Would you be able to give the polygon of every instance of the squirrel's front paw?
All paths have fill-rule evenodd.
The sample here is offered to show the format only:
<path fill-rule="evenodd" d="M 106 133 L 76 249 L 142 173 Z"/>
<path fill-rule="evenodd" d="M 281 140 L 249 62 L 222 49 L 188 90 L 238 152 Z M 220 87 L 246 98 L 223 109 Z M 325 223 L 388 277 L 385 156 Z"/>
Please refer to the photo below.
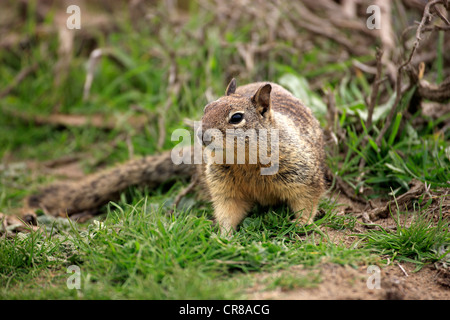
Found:
<path fill-rule="evenodd" d="M 293 223 L 295 223 L 299 225 L 308 225 L 313 223 L 313 216 L 312 214 L 308 214 L 305 212 L 301 212 L 303 213 L 297 213 L 295 214 L 295 218 L 290 221 Z"/>

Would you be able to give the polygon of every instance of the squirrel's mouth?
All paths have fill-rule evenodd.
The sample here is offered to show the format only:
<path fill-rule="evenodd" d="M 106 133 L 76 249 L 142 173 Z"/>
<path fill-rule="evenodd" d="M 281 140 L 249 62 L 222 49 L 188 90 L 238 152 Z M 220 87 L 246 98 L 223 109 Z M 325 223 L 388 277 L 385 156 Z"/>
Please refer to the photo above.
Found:
<path fill-rule="evenodd" d="M 243 152 L 247 153 L 251 152 L 250 147 L 251 143 L 247 137 L 243 141 L 232 139 L 218 139 L 213 137 L 210 139 L 202 139 L 203 147 L 208 147 L 209 149 L 219 151 L 219 150 L 223 151 L 227 150 L 230 152 L 239 153 L 243 153 Z M 256 148 L 256 143 L 255 146 Z"/>
<path fill-rule="evenodd" d="M 201 140 L 203 147 L 207 147 L 211 149 L 218 150 L 224 150 L 225 148 L 225 142 L 221 139 L 217 139 L 214 137 L 210 137 L 212 138 L 207 138 L 201 139 Z"/>

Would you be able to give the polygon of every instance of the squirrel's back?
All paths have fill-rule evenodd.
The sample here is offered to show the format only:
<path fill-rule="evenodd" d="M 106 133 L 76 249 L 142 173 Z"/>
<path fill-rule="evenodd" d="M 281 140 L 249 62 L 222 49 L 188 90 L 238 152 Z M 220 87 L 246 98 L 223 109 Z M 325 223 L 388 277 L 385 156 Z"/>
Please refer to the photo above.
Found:
<path fill-rule="evenodd" d="M 260 87 L 266 84 L 270 84 L 272 89 L 270 94 L 271 100 L 271 107 L 275 114 L 282 115 L 274 118 L 274 119 L 284 123 L 278 123 L 279 129 L 288 130 L 295 130 L 307 141 L 316 146 L 316 150 L 321 162 L 324 158 L 323 145 L 323 132 L 318 121 L 314 116 L 309 108 L 305 106 L 303 102 L 283 87 L 275 83 L 269 82 L 256 82 L 241 86 L 236 88 L 236 94 L 251 98 Z"/>
<path fill-rule="evenodd" d="M 245 96 L 250 97 L 262 86 L 266 84 L 270 84 L 272 88 L 271 93 L 270 92 L 273 111 L 286 115 L 293 119 L 298 124 L 314 123 L 318 124 L 317 120 L 314 117 L 310 109 L 306 107 L 303 103 L 290 92 L 283 87 L 275 83 L 267 82 L 256 82 L 241 86 L 236 89 L 236 93 Z"/>

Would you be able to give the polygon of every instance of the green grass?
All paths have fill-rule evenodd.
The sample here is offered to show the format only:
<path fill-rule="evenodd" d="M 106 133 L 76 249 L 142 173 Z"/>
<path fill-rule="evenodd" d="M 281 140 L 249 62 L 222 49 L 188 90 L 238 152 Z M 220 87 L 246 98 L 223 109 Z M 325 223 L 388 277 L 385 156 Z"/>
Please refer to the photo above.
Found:
<path fill-rule="evenodd" d="M 366 128 L 367 106 L 360 99 L 360 95 L 363 88 L 358 88 L 356 80 L 348 82 L 344 78 L 339 88 L 334 88 L 338 108 L 341 110 L 340 125 L 347 133 L 348 139 L 339 145 L 338 150 L 331 153 L 328 161 L 330 168 L 340 176 L 355 190 L 356 195 L 360 189 L 373 190 L 369 197 L 378 197 L 392 187 L 395 194 L 401 194 L 409 189 L 408 185 L 413 178 L 427 183 L 433 187 L 447 187 L 450 175 L 450 159 L 448 155 L 450 148 L 450 134 L 448 130 L 440 133 L 435 130 L 436 126 L 449 117 L 446 115 L 436 120 L 431 120 L 426 127 L 414 127 L 411 122 L 416 118 L 421 116 L 419 112 L 406 122 L 398 112 L 386 134 L 381 140 L 381 145 L 377 147 L 375 140 L 393 102 L 392 98 L 383 105 L 378 105 L 374 114 L 374 125 L 370 128 Z M 398 111 L 404 110 L 411 99 L 412 90 L 402 98 Z M 362 171 L 358 166 L 362 158 L 366 162 Z M 398 129 L 402 124 L 402 130 Z"/>
<path fill-rule="evenodd" d="M 353 74 L 351 67 L 354 58 L 366 63 L 374 57 L 350 57 L 329 63 L 330 51 L 337 49 L 334 43 L 314 44 L 298 55 L 292 55 L 292 42 L 276 39 L 271 53 L 255 55 L 254 68 L 249 71 L 235 46 L 267 37 L 262 30 L 254 30 L 252 21 L 240 20 L 232 31 L 212 14 L 193 5 L 183 29 L 166 22 L 162 7 L 139 32 L 133 29 L 128 18 L 118 22 L 117 28 L 107 33 L 91 31 L 90 38 L 75 37 L 74 52 L 65 80 L 57 87 L 54 82 L 54 66 L 58 58 L 58 36 L 45 35 L 10 50 L 0 50 L 0 88 L 6 87 L 22 69 L 37 63 L 39 68 L 23 80 L 9 95 L 2 99 L 0 107 L 0 153 L 1 163 L 0 178 L 0 212 L 11 213 L 22 205 L 23 198 L 56 178 L 41 172 L 34 172 L 25 165 L 29 162 L 40 163 L 76 153 L 83 155 L 82 168 L 87 174 L 129 159 L 131 147 L 136 157 L 158 152 L 159 117 L 165 116 L 164 130 L 167 134 L 162 149 L 171 149 L 170 132 L 184 126 L 183 118 L 199 119 L 208 100 L 222 95 L 230 76 L 237 76 L 238 84 L 266 80 L 278 82 L 290 90 L 311 108 L 323 126 L 327 126 L 323 88 L 334 92 L 339 113 L 336 122 L 344 131 L 346 139 L 327 149 L 327 165 L 357 193 L 362 188 L 369 191 L 367 198 L 389 198 L 407 191 L 410 180 L 417 178 L 433 188 L 447 188 L 450 180 L 450 133 L 435 131 L 449 116 L 427 120 L 423 126 L 414 126 L 413 122 L 420 114 L 407 118 L 398 116 L 378 147 L 373 145 L 393 102 L 393 88 L 387 87 L 390 98 L 379 97 L 372 127 L 367 127 L 367 106 L 364 98 L 370 95 L 370 77 Z M 327 231 L 353 232 L 360 224 L 356 216 L 336 214 L 340 204 L 324 199 L 319 205 L 324 214 L 314 225 L 304 228 L 292 224 L 286 208 L 255 208 L 232 238 L 226 239 L 218 235 L 218 229 L 211 221 L 212 207 L 189 197 L 184 203 L 189 207 L 178 211 L 174 217 L 165 213 L 184 183 L 179 181 L 153 190 L 129 189 L 117 203 L 110 203 L 96 221 L 69 225 L 61 220 L 39 218 L 41 229 L 10 238 L 0 237 L 0 299 L 226 299 L 245 298 L 244 291 L 254 283 L 256 274 L 284 271 L 297 264 L 313 270 L 325 262 L 355 266 L 380 263 L 379 256 L 422 264 L 445 260 L 449 244 L 448 223 L 442 216 L 437 223 L 430 220 L 424 204 L 411 213 L 402 213 L 401 217 L 415 216 L 411 225 L 406 225 L 396 216 L 397 227 L 394 231 L 382 228 L 361 233 L 361 239 L 350 246 L 334 240 Z M 39 126 L 12 116 L 3 110 L 19 111 L 31 116 L 43 116 L 58 112 L 71 114 L 138 115 L 132 105 L 139 105 L 150 115 L 148 125 L 140 132 L 127 123 L 113 130 L 105 130 L 91 126 L 71 127 Z M 83 88 L 90 51 L 84 41 L 92 41 L 94 46 L 113 48 L 112 57 L 103 57 L 98 65 L 88 101 L 83 101 Z M 278 288 L 285 290 L 318 285 L 321 278 L 312 276 L 307 279 L 287 272 L 263 283 L 267 290 Z M 69 290 L 66 285 L 69 265 L 78 265 L 81 271 L 81 290 Z M 174 65 L 181 85 L 178 96 L 170 95 L 168 75 Z M 25 25 L 16 27 L 20 35 L 38 33 L 36 19 L 30 18 Z M 439 53 L 434 72 L 442 80 L 444 55 Z M 402 100 L 398 111 L 404 111 L 412 97 L 410 91 Z M 321 88 L 312 89 L 309 83 L 316 82 L 320 76 Z M 50 15 L 40 25 L 50 27 L 53 19 Z M 167 113 L 162 110 L 169 98 L 173 102 Z M 35 17 L 32 5 L 27 17 Z M 366 165 L 360 170 L 360 160 L 365 159 Z"/>
<path fill-rule="evenodd" d="M 380 227 L 378 230 L 372 230 L 361 236 L 367 243 L 367 247 L 381 255 L 402 261 L 413 262 L 420 268 L 425 264 L 439 261 L 450 262 L 450 229 L 449 221 L 443 219 L 441 206 L 437 223 L 433 221 L 433 216 L 425 209 L 416 209 L 412 216 L 412 221 L 406 225 L 406 218 L 404 213 L 397 211 L 397 216 L 393 216 L 396 226 L 394 231 Z M 405 221 L 401 222 L 402 218 Z"/>
<path fill-rule="evenodd" d="M 230 239 L 221 237 L 209 218 L 207 209 L 202 215 L 188 211 L 176 212 L 176 216 L 166 216 L 163 204 L 149 203 L 151 197 L 145 197 L 135 204 L 110 204 L 106 220 L 95 221 L 85 228 L 74 224 L 68 229 L 66 224 L 55 228 L 55 223 L 49 225 L 50 230 L 31 232 L 13 240 L 0 240 L 0 248 L 2 260 L 0 296 L 19 298 L 47 298 L 49 286 L 56 287 L 62 298 L 80 298 L 87 299 L 110 298 L 155 299 L 227 299 L 241 297 L 239 293 L 246 286 L 242 282 L 245 277 L 255 272 L 280 270 L 298 264 L 311 267 L 323 262 L 355 265 L 373 260 L 368 251 L 363 249 L 348 249 L 342 244 L 334 244 L 318 229 L 305 236 L 303 228 L 291 223 L 289 214 L 285 212 L 260 215 L 255 214 L 247 218 L 238 232 Z M 82 289 L 76 294 L 65 288 L 66 284 L 62 279 L 69 277 L 65 268 L 74 264 L 80 267 L 82 279 Z M 22 285 L 36 278 L 42 278 L 44 290 L 41 285 L 37 288 L 32 285 L 23 290 Z M 286 282 L 276 282 L 269 286 L 287 286 Z M 319 225 L 327 221 L 325 217 L 318 221 Z M 330 206 L 328 210 L 331 215 L 334 208 Z M 52 275 L 47 274 L 48 270 L 52 270 Z"/>

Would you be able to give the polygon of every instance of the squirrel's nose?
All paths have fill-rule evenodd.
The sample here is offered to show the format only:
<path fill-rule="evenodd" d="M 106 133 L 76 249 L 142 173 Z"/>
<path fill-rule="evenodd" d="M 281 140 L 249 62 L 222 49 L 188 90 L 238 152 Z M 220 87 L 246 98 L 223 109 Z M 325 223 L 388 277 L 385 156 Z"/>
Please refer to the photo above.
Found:
<path fill-rule="evenodd" d="M 202 141 L 203 131 L 202 133 L 202 129 L 201 127 L 197 129 L 196 133 L 196 137 L 201 141 Z"/>
<path fill-rule="evenodd" d="M 203 131 L 201 127 L 197 129 L 196 134 L 197 139 L 201 142 L 206 146 L 207 145 L 203 139 Z"/>
<path fill-rule="evenodd" d="M 205 142 L 204 135 L 204 130 L 203 132 L 202 128 L 198 128 L 196 132 L 196 136 L 199 140 L 205 147 L 212 143 L 212 139 L 206 139 L 206 141 Z"/>

